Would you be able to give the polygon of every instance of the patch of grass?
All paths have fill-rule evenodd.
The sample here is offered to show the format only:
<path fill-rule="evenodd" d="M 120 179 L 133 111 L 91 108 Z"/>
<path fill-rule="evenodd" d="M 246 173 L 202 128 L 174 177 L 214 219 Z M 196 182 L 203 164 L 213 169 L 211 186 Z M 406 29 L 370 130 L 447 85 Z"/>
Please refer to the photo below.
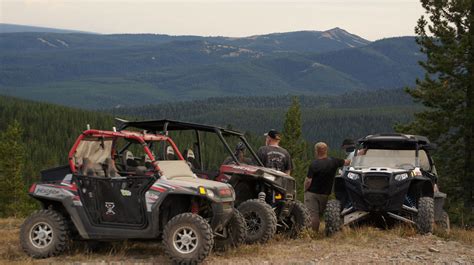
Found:
<path fill-rule="evenodd" d="M 458 228 L 454 227 L 456 228 L 451 228 L 449 232 L 445 230 L 440 229 L 436 229 L 434 233 L 437 236 L 446 240 L 449 240 L 461 242 L 469 245 L 474 246 L 474 230 L 469 230 Z"/>
<path fill-rule="evenodd" d="M 19 239 L 19 232 L 21 224 L 24 219 L 8 218 L 0 219 L 0 263 L 4 262 L 7 263 L 17 262 L 22 264 L 27 263 L 31 263 L 32 259 L 28 258 L 21 249 Z"/>

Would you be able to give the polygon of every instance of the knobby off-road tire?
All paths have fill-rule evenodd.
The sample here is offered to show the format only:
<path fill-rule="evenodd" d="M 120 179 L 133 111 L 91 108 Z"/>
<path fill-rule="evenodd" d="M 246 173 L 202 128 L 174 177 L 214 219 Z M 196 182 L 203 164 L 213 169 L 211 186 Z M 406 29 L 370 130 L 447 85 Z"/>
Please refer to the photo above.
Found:
<path fill-rule="evenodd" d="M 163 232 L 163 242 L 165 246 L 165 251 L 173 263 L 180 264 L 196 264 L 201 262 L 208 256 L 212 249 L 213 245 L 213 233 L 209 224 L 201 216 L 190 213 L 183 213 L 172 218 L 166 225 Z"/>
<path fill-rule="evenodd" d="M 214 238 L 215 243 L 214 248 L 218 251 L 225 251 L 231 248 L 237 247 L 241 245 L 245 241 L 247 233 L 246 222 L 242 214 L 236 209 L 235 209 L 232 217 L 227 224 L 225 228 L 224 235 L 227 237 L 224 237 L 217 235 Z"/>
<path fill-rule="evenodd" d="M 247 231 L 246 243 L 250 244 L 255 243 L 264 243 L 271 239 L 274 235 L 276 231 L 277 227 L 277 220 L 276 215 L 270 205 L 263 201 L 259 199 L 254 199 L 243 202 L 239 205 L 238 209 L 245 219 Z"/>
<path fill-rule="evenodd" d="M 434 201 L 432 197 L 421 197 L 418 201 L 418 213 L 416 218 L 416 222 L 415 222 L 417 227 L 418 233 L 423 234 L 433 233 L 434 215 Z"/>
<path fill-rule="evenodd" d="M 284 220 L 280 220 L 280 224 L 281 223 L 277 232 L 282 234 L 291 238 L 296 238 L 303 229 L 309 227 L 311 223 L 311 219 L 309 211 L 305 205 L 299 201 L 292 201 L 292 209 L 288 217 L 284 218 Z"/>
<path fill-rule="evenodd" d="M 66 218 L 58 212 L 51 210 L 39 210 L 30 215 L 23 223 L 20 230 L 20 241 L 22 249 L 30 256 L 34 258 L 45 258 L 58 255 L 67 249 L 70 244 L 70 232 Z"/>
<path fill-rule="evenodd" d="M 342 226 L 341 207 L 341 202 L 338 200 L 330 200 L 327 204 L 326 209 L 324 214 L 325 222 L 325 232 L 326 236 L 331 236 L 340 230 Z"/>

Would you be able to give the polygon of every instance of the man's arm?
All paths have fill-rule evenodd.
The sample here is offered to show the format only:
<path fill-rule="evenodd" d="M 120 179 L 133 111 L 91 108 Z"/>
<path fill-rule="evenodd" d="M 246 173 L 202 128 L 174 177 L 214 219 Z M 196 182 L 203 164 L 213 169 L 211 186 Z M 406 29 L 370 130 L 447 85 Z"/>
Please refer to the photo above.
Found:
<path fill-rule="evenodd" d="M 293 168 L 293 162 L 290 156 L 288 155 L 287 159 L 288 157 L 288 159 L 286 168 L 288 169 L 284 172 L 289 175 L 290 175 Z"/>
<path fill-rule="evenodd" d="M 286 156 L 287 160 L 286 170 L 287 169 L 285 172 L 286 174 L 290 175 L 293 168 L 294 167 L 293 162 L 291 158 L 291 156 L 288 152 L 288 151 L 286 152 L 287 158 Z"/>
<path fill-rule="evenodd" d="M 344 166 L 349 166 L 351 162 L 351 160 L 345 159 L 344 162 Z"/>
<path fill-rule="evenodd" d="M 312 179 L 314 175 L 313 168 L 313 164 L 310 164 L 308 168 L 308 172 L 304 182 L 304 191 L 310 190 L 308 189 L 310 188 L 312 181 Z"/>
<path fill-rule="evenodd" d="M 307 177 L 306 176 L 304 183 L 304 191 L 306 191 L 310 188 L 312 180 L 311 178 Z"/>

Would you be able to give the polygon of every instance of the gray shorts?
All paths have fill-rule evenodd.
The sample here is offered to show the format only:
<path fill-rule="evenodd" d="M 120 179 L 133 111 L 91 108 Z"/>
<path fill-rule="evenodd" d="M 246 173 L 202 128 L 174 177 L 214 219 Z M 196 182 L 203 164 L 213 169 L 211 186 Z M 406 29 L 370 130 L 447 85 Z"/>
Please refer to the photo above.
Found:
<path fill-rule="evenodd" d="M 306 191 L 304 194 L 304 203 L 310 212 L 311 216 L 318 216 L 324 213 L 328 199 L 328 195 L 321 194 L 317 194 L 312 192 Z"/>

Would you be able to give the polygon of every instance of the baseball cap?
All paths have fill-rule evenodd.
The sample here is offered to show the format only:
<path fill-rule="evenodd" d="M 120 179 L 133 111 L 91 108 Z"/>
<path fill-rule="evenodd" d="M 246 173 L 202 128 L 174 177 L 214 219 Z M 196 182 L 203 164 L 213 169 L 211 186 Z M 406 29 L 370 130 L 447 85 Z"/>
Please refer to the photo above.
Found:
<path fill-rule="evenodd" d="M 350 139 L 344 139 L 341 146 L 343 147 L 346 146 L 351 146 L 355 145 L 355 144 L 354 140 Z"/>
<path fill-rule="evenodd" d="M 264 136 L 268 136 L 273 139 L 279 140 L 281 139 L 280 134 L 281 133 L 274 129 L 271 129 L 271 130 L 264 134 Z"/>
<path fill-rule="evenodd" d="M 241 151 L 244 151 L 246 148 L 245 144 L 242 142 L 240 142 L 236 145 L 235 150 Z"/>

